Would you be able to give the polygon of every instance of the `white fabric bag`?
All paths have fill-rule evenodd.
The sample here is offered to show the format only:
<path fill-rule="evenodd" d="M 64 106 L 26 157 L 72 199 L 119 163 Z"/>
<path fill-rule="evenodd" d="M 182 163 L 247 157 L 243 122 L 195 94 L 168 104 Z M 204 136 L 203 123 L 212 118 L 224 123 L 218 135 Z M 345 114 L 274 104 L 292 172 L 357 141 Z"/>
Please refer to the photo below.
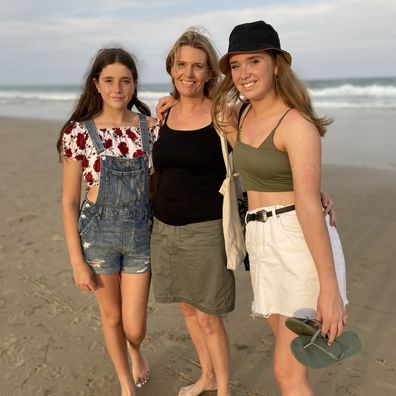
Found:
<path fill-rule="evenodd" d="M 228 151 L 228 145 L 227 140 L 224 134 L 220 134 L 223 157 L 226 169 L 226 177 L 219 191 L 223 196 L 223 206 L 222 211 L 223 217 L 222 221 L 223 227 L 223 232 L 225 243 L 225 248 L 227 259 L 227 268 L 231 270 L 236 270 L 244 261 L 246 254 L 246 250 L 244 236 L 238 205 L 238 195 L 243 193 L 241 177 L 240 177 L 239 173 L 233 173 Z"/>

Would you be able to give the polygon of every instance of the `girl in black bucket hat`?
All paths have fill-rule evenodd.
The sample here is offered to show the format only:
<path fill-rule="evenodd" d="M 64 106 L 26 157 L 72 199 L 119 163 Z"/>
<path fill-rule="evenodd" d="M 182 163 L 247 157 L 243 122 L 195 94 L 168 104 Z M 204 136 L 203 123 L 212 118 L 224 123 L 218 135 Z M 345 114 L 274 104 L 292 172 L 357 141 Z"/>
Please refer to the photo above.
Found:
<path fill-rule="evenodd" d="M 284 56 L 288 64 L 291 65 L 292 59 L 290 53 L 281 49 L 280 42 L 278 34 L 272 26 L 262 21 L 257 21 L 255 22 L 242 24 L 235 27 L 232 31 L 229 38 L 229 46 L 228 51 L 225 55 L 221 57 L 219 63 L 220 69 L 225 75 L 229 70 L 229 55 L 244 52 L 254 52 L 266 50 L 273 50 Z"/>
<path fill-rule="evenodd" d="M 322 334 L 328 334 L 329 345 L 341 333 L 346 322 L 345 307 L 347 303 L 345 287 L 345 265 L 340 242 L 335 228 L 330 226 L 328 216 L 324 217 L 320 199 L 320 169 L 321 155 L 320 138 L 332 120 L 318 117 L 313 110 L 307 90 L 291 69 L 292 56 L 282 49 L 278 35 L 272 26 L 261 20 L 236 26 L 230 34 L 228 51 L 220 60 L 220 69 L 225 75 L 215 96 L 212 113 L 217 130 L 221 133 L 226 133 L 230 143 L 235 143 L 233 155 L 235 167 L 240 173 L 248 193 L 249 210 L 246 219 L 246 244 L 250 259 L 251 275 L 254 298 L 252 305 L 253 315 L 265 316 L 276 338 L 274 360 L 275 375 L 283 395 L 312 395 L 313 391 L 308 381 L 307 369 L 295 359 L 290 349 L 290 342 L 297 336 L 285 326 L 286 317 L 315 318 L 322 322 Z"/>

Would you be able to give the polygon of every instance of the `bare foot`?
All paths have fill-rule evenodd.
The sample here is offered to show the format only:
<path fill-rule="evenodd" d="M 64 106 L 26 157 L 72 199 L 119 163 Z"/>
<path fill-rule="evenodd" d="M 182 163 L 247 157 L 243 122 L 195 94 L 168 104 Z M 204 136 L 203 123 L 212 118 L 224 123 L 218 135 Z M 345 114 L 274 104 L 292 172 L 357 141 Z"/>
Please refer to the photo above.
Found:
<path fill-rule="evenodd" d="M 178 396 L 197 396 L 201 394 L 206 391 L 216 391 L 217 389 L 217 385 L 215 379 L 210 380 L 206 381 L 201 377 L 197 382 L 191 385 L 184 387 L 181 388 L 179 392 Z"/>
<path fill-rule="evenodd" d="M 136 396 L 133 385 L 131 384 L 132 385 L 128 385 L 122 386 L 121 384 L 121 396 Z"/>
<path fill-rule="evenodd" d="M 139 348 L 135 348 L 129 341 L 128 343 L 128 349 L 132 362 L 132 373 L 133 377 L 136 387 L 140 388 L 148 382 L 150 377 L 150 371 L 146 360 Z"/>

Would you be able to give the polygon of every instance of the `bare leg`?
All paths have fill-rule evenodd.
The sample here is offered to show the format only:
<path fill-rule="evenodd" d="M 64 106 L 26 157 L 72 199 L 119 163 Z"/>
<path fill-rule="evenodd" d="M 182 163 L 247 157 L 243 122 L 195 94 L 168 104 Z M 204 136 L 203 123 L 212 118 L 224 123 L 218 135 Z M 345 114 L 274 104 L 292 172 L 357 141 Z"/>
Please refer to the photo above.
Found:
<path fill-rule="evenodd" d="M 186 326 L 198 356 L 201 368 L 201 375 L 198 381 L 194 384 L 181 388 L 178 396 L 191 396 L 198 395 L 206 390 L 217 390 L 217 385 L 209 351 L 207 347 L 204 333 L 201 331 L 197 316 L 197 310 L 189 304 L 181 303 L 180 307 L 185 319 Z"/>
<path fill-rule="evenodd" d="M 135 396 L 134 386 L 128 362 L 128 357 L 127 353 L 126 340 L 122 323 L 121 297 L 119 273 L 109 275 L 97 275 L 99 283 L 103 286 L 96 291 L 96 295 L 99 305 L 102 322 L 103 330 L 106 346 L 114 366 L 121 388 L 121 396 Z"/>
<path fill-rule="evenodd" d="M 147 308 L 151 275 L 149 272 L 141 274 L 122 274 L 121 279 L 122 308 L 123 326 L 126 337 L 128 341 L 128 348 L 132 363 L 132 372 L 134 381 L 137 387 L 140 387 L 149 381 L 150 372 L 145 358 L 141 351 L 140 347 L 146 333 Z"/>
<path fill-rule="evenodd" d="M 221 317 L 206 314 L 187 304 L 181 304 L 181 308 L 184 315 L 187 327 L 198 355 L 202 371 L 201 376 L 197 382 L 180 390 L 179 396 L 196 396 L 207 390 L 213 390 L 217 389 L 218 396 L 227 396 L 231 394 L 229 382 L 229 348 L 227 335 Z"/>
<path fill-rule="evenodd" d="M 282 396 L 313 396 L 313 391 L 308 381 L 308 370 L 295 359 L 290 349 L 290 342 L 297 336 L 287 328 L 285 324 L 286 317 L 279 315 L 271 315 L 267 320 L 276 338 L 274 360 L 274 368 L 275 376 L 281 391 Z"/>

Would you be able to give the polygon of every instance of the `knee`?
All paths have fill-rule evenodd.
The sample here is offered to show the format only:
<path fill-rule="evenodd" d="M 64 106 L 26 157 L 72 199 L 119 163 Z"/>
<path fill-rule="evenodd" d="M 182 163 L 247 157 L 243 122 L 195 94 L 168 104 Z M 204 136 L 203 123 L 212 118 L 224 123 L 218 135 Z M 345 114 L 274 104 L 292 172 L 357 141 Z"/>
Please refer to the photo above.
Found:
<path fill-rule="evenodd" d="M 190 305 L 191 304 L 184 303 L 180 303 L 179 306 L 182 313 L 185 317 L 197 316 L 197 309 Z"/>
<path fill-rule="evenodd" d="M 114 311 L 110 310 L 108 311 L 102 311 L 101 314 L 102 321 L 104 326 L 106 326 L 112 328 L 122 327 L 122 317 L 121 313 L 115 310 Z"/>
<path fill-rule="evenodd" d="M 125 326 L 125 323 L 124 326 L 124 330 L 125 338 L 131 343 L 135 345 L 140 345 L 143 341 L 145 337 L 146 333 L 146 327 L 144 326 Z"/>
<path fill-rule="evenodd" d="M 286 365 L 280 364 L 274 364 L 274 375 L 282 394 L 287 394 L 295 392 L 296 389 L 302 389 L 301 386 L 305 381 L 295 372 L 289 369 Z"/>
<path fill-rule="evenodd" d="M 209 336 L 214 334 L 217 333 L 222 325 L 222 321 L 221 318 L 216 316 L 210 315 L 200 312 L 198 316 L 197 315 L 198 321 L 198 323 L 201 330 L 205 335 Z"/>

